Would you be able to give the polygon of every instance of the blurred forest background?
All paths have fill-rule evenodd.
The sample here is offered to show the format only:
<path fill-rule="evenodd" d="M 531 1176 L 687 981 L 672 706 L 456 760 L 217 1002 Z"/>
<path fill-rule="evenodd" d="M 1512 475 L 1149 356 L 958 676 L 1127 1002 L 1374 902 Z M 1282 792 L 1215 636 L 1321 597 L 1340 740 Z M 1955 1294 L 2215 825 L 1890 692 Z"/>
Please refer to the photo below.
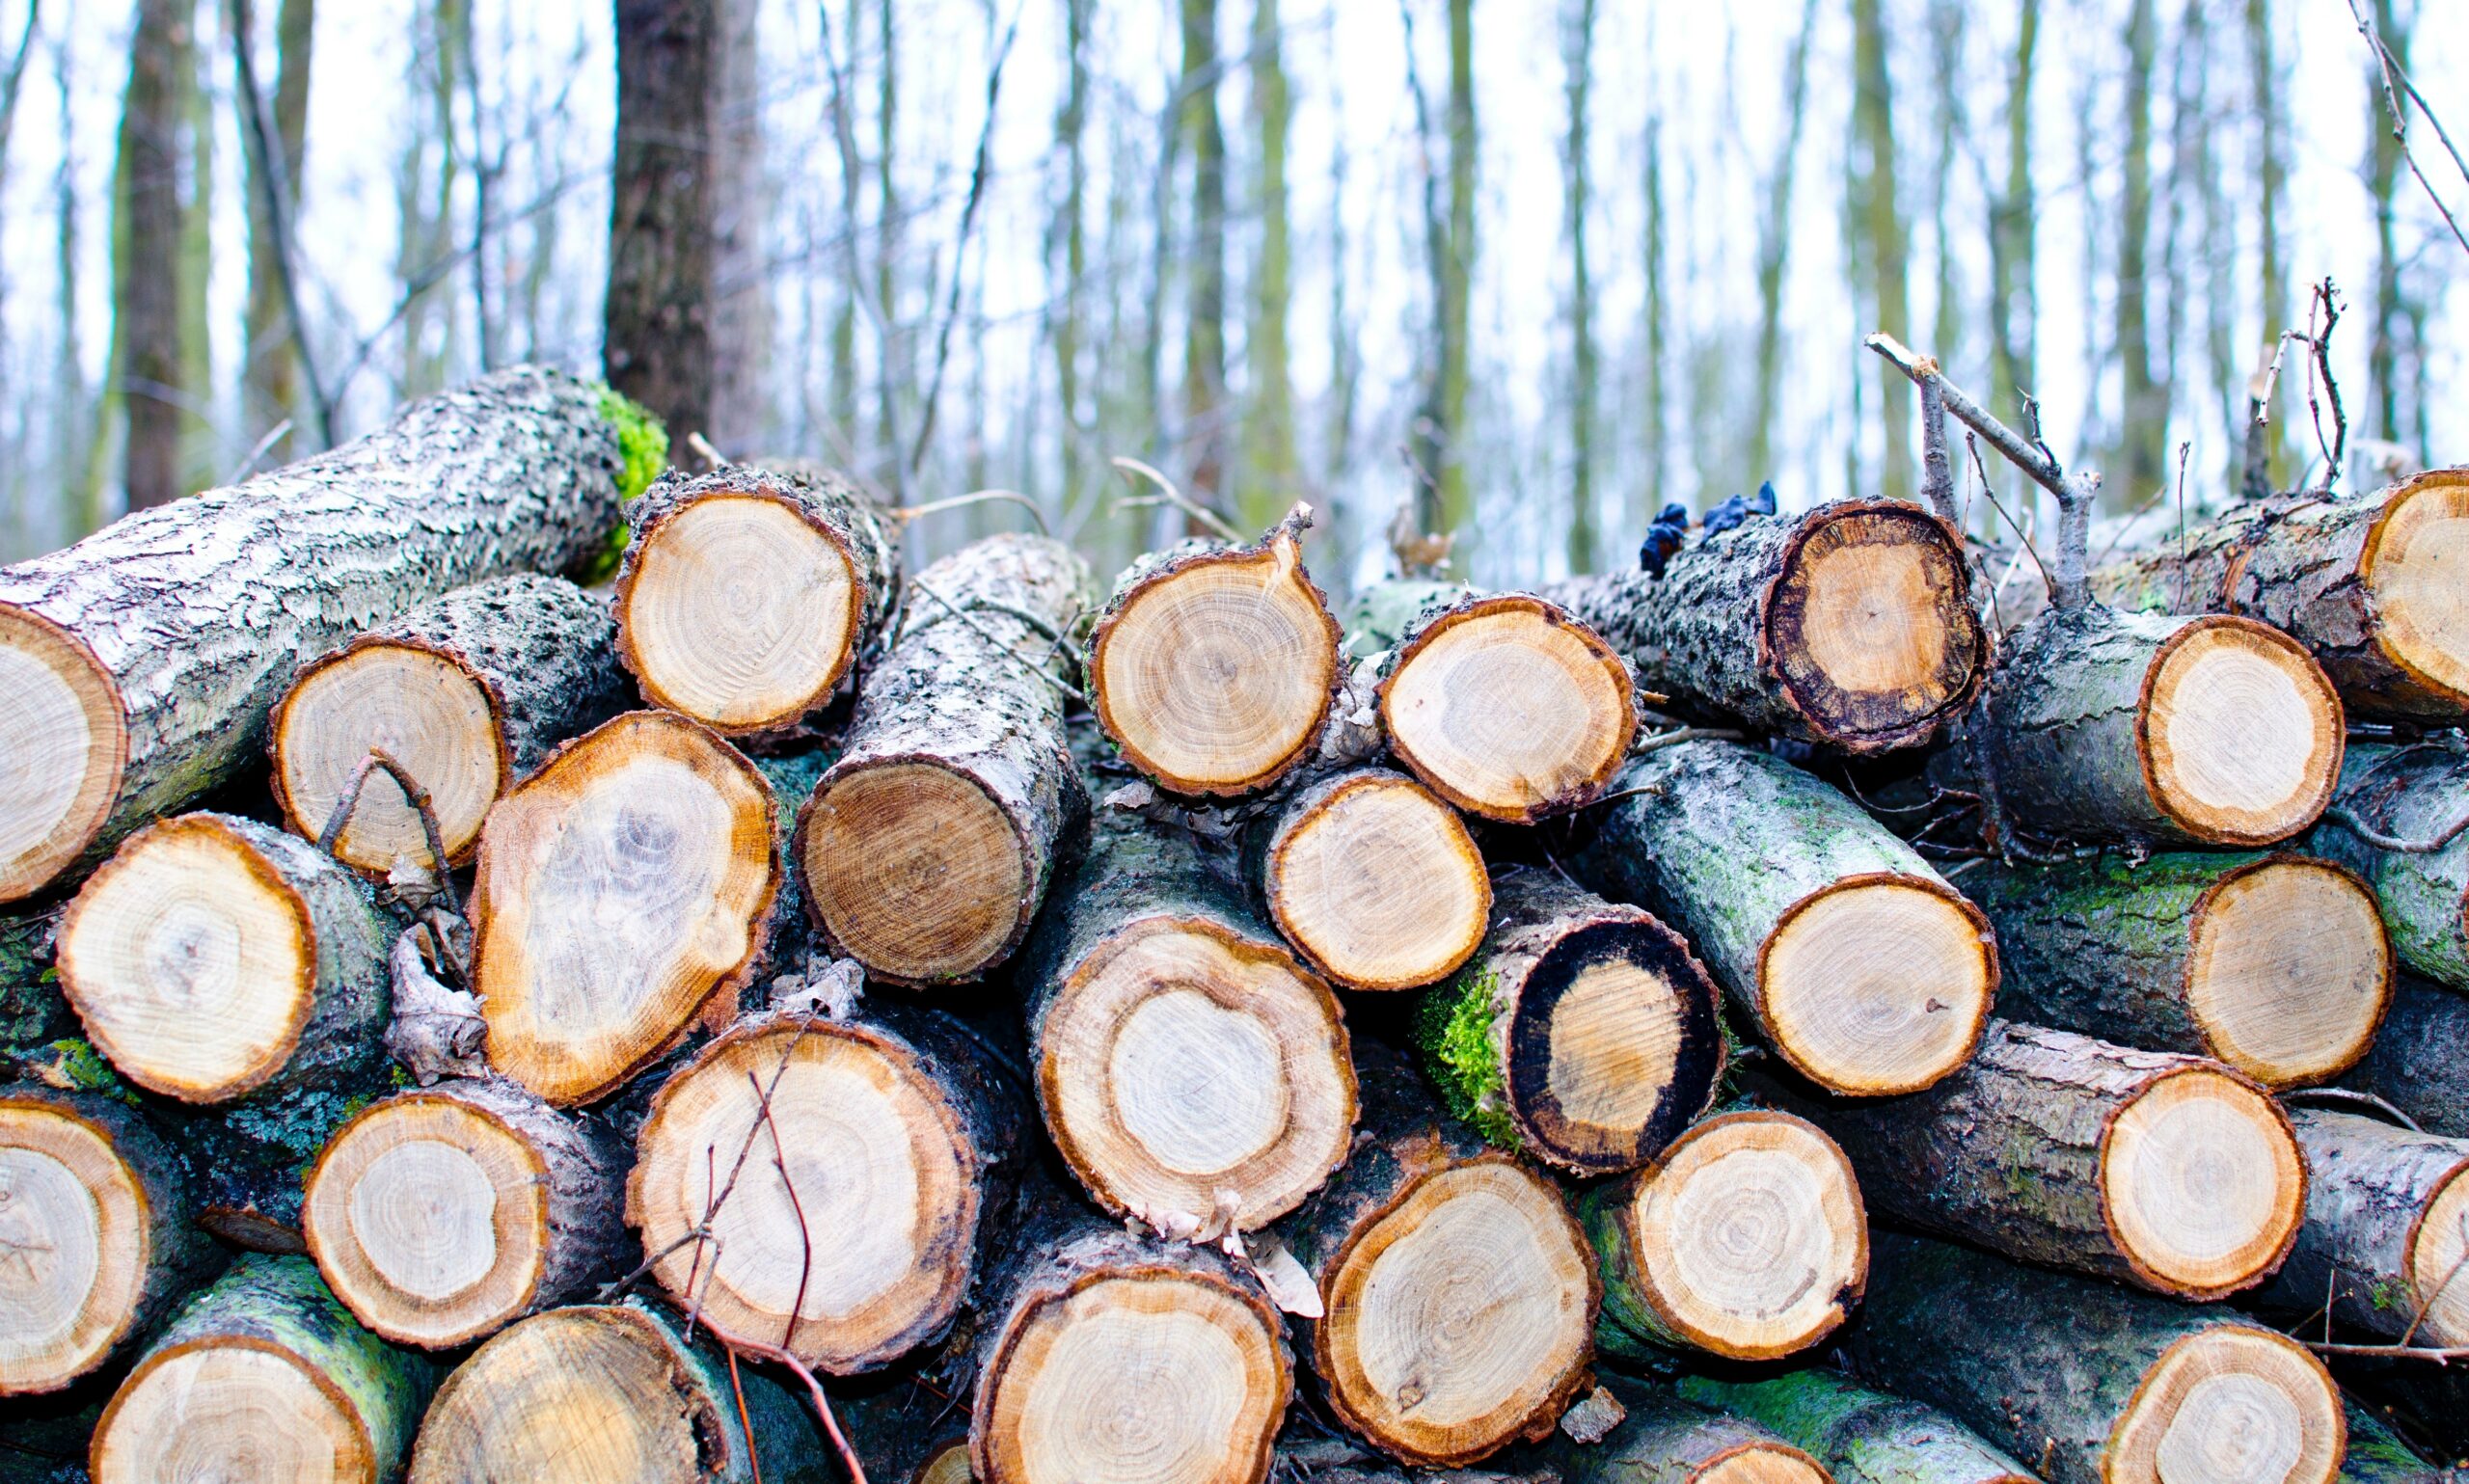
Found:
<path fill-rule="evenodd" d="M 1776 483 L 1785 505 L 1915 488 L 1912 396 L 1859 338 L 1893 330 L 2010 418 L 2029 390 L 2062 456 L 2104 469 L 2113 512 L 2164 499 L 2185 445 L 2189 502 L 2216 503 L 2235 488 L 2250 379 L 2276 335 L 2306 326 L 2311 285 L 2333 278 L 2345 312 L 2330 354 L 2352 427 L 2346 479 L 2469 456 L 2469 252 L 2433 199 L 2469 210 L 2469 181 L 2414 109 L 2403 158 L 2364 19 L 2440 110 L 2469 73 L 2469 4 L 2440 0 L 7 0 L 0 4 L 0 559 L 49 550 L 115 516 L 366 431 L 400 400 L 523 359 L 600 372 L 728 454 L 806 453 L 849 467 L 905 504 L 993 486 L 1023 492 L 1104 564 L 1180 524 L 1171 510 L 1127 510 L 1116 455 L 1145 459 L 1245 528 L 1306 498 L 1321 507 L 1324 577 L 1375 572 L 1400 502 L 1458 537 L 1467 571 L 1496 583 L 1628 562 L 1653 511 Z M 2275 478 L 2293 485 L 2318 456 L 2293 354 L 2274 409 Z M 1022 518 L 990 503 L 916 523 L 928 551 Z M 1993 465 L 2009 510 L 2034 498 Z"/>

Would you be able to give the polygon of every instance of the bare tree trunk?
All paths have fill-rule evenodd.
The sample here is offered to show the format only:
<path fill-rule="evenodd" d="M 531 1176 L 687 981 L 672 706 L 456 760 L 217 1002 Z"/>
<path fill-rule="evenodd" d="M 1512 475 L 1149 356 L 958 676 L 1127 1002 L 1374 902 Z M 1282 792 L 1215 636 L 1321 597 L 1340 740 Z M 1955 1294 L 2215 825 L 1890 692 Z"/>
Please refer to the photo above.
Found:
<path fill-rule="evenodd" d="M 2030 101 L 2040 17 L 2040 0 L 2020 0 L 2017 41 L 2010 72 L 2006 107 L 2006 179 L 1991 208 L 1992 300 L 1991 309 L 1994 361 L 1991 403 L 2012 421 L 2020 418 L 2020 393 L 2032 389 L 2037 379 L 2035 268 L 2036 212 L 2031 167 Z"/>
<path fill-rule="evenodd" d="M 2369 343 L 2369 377 L 2374 437 L 2397 444 L 2404 440 L 2400 365 L 2400 339 L 2406 334 L 2409 317 L 2402 299 L 2401 263 L 2396 240 L 2395 196 L 2401 165 L 2401 142 L 2395 137 L 2381 99 L 2379 67 L 2370 67 L 2368 92 L 2370 150 L 2368 186 L 2374 204 L 2377 248 L 2374 295 Z M 2374 0 L 2375 29 L 2394 59 L 2404 70 L 2407 66 L 2408 25 L 2391 0 Z"/>
<path fill-rule="evenodd" d="M 1957 141 L 1969 133 L 1965 107 L 1963 62 L 1966 7 L 1957 0 L 1933 0 L 1927 16 L 1931 34 L 1936 148 L 1931 185 L 1936 283 L 1932 344 L 1940 356 L 1952 357 L 1963 339 L 1961 303 L 1954 254 L 1949 251 L 1948 198 L 1956 169 Z"/>
<path fill-rule="evenodd" d="M 1576 14 L 1567 24 L 1564 54 L 1567 134 L 1564 155 L 1564 232 L 1569 241 L 1572 264 L 1570 329 L 1572 341 L 1571 431 L 1571 519 L 1567 535 L 1567 557 L 1572 574 L 1592 572 L 1599 562 L 1594 498 L 1594 430 L 1598 371 L 1592 321 L 1593 306 L 1587 244 L 1589 210 L 1588 108 L 1596 0 L 1576 0 Z"/>
<path fill-rule="evenodd" d="M 711 110 L 719 81 L 721 22 L 717 0 L 616 0 L 619 91 L 604 355 L 610 385 L 648 408 L 680 440 L 712 427 L 715 368 L 712 313 L 716 250 L 710 233 L 716 172 Z"/>
<path fill-rule="evenodd" d="M 1881 0 L 1852 0 L 1855 77 L 1851 193 L 1859 254 L 1864 255 L 1872 284 L 1871 318 L 1878 328 L 1900 336 L 1909 330 L 1908 252 L 1907 230 L 1898 195 L 1893 96 L 1888 63 L 1888 38 Z M 1890 499 L 1912 499 L 1915 492 L 1910 442 L 1912 392 L 1908 382 L 1889 376 L 1884 384 L 1885 459 L 1878 495 Z"/>
<path fill-rule="evenodd" d="M 1639 512 L 1641 527 L 1661 510 L 1665 502 L 1664 475 L 1667 468 L 1665 389 L 1667 316 L 1665 290 L 1665 225 L 1661 141 L 1662 120 L 1658 105 L 1651 105 L 1642 148 L 1644 159 L 1645 236 L 1643 255 L 1646 275 L 1644 311 L 1645 364 L 1644 373 L 1644 508 Z"/>
<path fill-rule="evenodd" d="M 2116 333 L 2123 389 L 2120 456 L 2113 463 L 2108 493 L 2124 508 L 2133 508 L 2161 484 L 2169 390 L 2154 381 L 2150 340 L 2148 248 L 2153 208 L 2151 170 L 2152 79 L 2157 46 L 2155 0 L 2132 0 L 2126 33 L 2126 134 L 2118 242 Z"/>
<path fill-rule="evenodd" d="M 296 353 L 281 281 L 280 241 L 265 190 L 248 191 L 249 256 L 244 369 L 243 431 L 252 438 L 292 414 L 296 392 Z M 275 137 L 283 157 L 283 177 L 296 197 L 305 163 L 305 129 L 313 41 L 315 0 L 279 0 L 276 15 L 277 72 L 272 106 Z M 237 9 L 242 33 L 234 44 L 253 45 L 254 6 L 243 0 Z"/>
<path fill-rule="evenodd" d="M 900 413 L 902 389 L 910 383 L 909 340 L 898 331 L 898 272 L 904 225 L 894 165 L 897 137 L 899 88 L 895 0 L 879 0 L 877 13 L 880 52 L 877 93 L 876 182 L 877 186 L 876 287 L 880 316 L 878 436 L 883 454 L 879 464 L 889 469 L 895 491 L 905 483 Z"/>
<path fill-rule="evenodd" d="M 2292 326 L 2288 269 L 2280 212 L 2286 191 L 2287 138 L 2282 65 L 2273 52 L 2273 0 L 2246 0 L 2245 13 L 2251 77 L 2252 103 L 2259 137 L 2258 205 L 2261 239 L 2260 340 L 2267 344 Z M 2291 484 L 2282 430 L 2286 419 L 2277 417 L 2264 429 L 2273 490 Z"/>
<path fill-rule="evenodd" d="M 1188 488 L 1206 504 L 1223 484 L 1225 375 L 1225 140 L 1216 103 L 1216 85 L 1221 65 L 1217 50 L 1215 0 L 1180 0 L 1182 57 L 1180 127 L 1192 156 L 1192 235 L 1187 251 L 1184 354 L 1180 444 L 1184 452 Z"/>
<path fill-rule="evenodd" d="M 1087 266 L 1086 195 L 1087 183 L 1086 137 L 1091 85 L 1088 52 L 1095 0 L 1065 0 L 1067 89 L 1055 124 L 1057 145 L 1065 159 L 1065 186 L 1057 219 L 1049 228 L 1046 258 L 1050 279 L 1059 272 L 1060 285 L 1049 290 L 1049 327 L 1061 420 L 1062 492 L 1067 507 L 1079 491 L 1084 475 L 1083 438 L 1090 429 L 1084 415 L 1080 362 L 1084 326 L 1083 280 Z"/>
<path fill-rule="evenodd" d="M 1473 94 L 1471 0 L 1449 0 L 1450 89 L 1447 115 L 1450 181 L 1449 254 L 1441 286 L 1443 343 L 1437 382 L 1437 445 L 1444 457 L 1433 471 L 1440 482 L 1442 523 L 1433 529 L 1472 533 L 1475 510 L 1467 464 L 1467 408 L 1471 380 L 1470 286 L 1477 251 L 1475 202 L 1478 163 L 1478 133 Z"/>
<path fill-rule="evenodd" d="M 713 91 L 709 105 L 713 145 L 709 228 L 711 242 L 713 382 L 707 430 L 710 441 L 735 458 L 760 455 L 770 435 L 770 379 L 773 366 L 773 313 L 765 263 L 767 186 L 758 67 L 758 0 L 714 0 Z"/>
<path fill-rule="evenodd" d="M 848 441 L 853 452 L 858 438 L 858 373 L 855 344 L 856 300 L 861 288 L 856 251 L 862 179 L 853 147 L 839 152 L 840 213 L 837 229 L 844 271 L 830 330 L 831 405 L 835 435 Z M 855 59 L 863 23 L 862 0 L 849 0 L 844 56 L 834 67 L 828 107 L 835 140 L 854 145 L 854 100 L 850 95 L 855 76 Z"/>
<path fill-rule="evenodd" d="M 1282 56 L 1278 0 L 1255 0 L 1251 30 L 1251 112 L 1257 149 L 1254 207 L 1259 216 L 1259 238 L 1251 286 L 1251 319 L 1246 338 L 1247 396 L 1237 524 L 1246 528 L 1270 526 L 1300 492 L 1300 472 L 1296 457 L 1288 332 L 1291 255 L 1286 161 L 1293 108 Z"/>
<path fill-rule="evenodd" d="M 197 11 L 188 9 L 181 18 L 188 35 L 185 59 L 176 77 L 181 135 L 177 150 L 186 167 L 179 229 L 177 294 L 179 328 L 179 373 L 175 379 L 180 424 L 178 495 L 203 489 L 218 483 L 218 453 L 213 417 L 215 387 L 207 293 L 213 256 L 214 176 L 212 103 L 200 73 L 205 56 L 212 55 L 211 39 L 197 35 Z M 210 13 L 221 17 L 219 5 Z"/>
<path fill-rule="evenodd" d="M 179 90 L 176 80 L 191 64 L 189 19 L 177 0 L 140 0 L 120 132 L 115 210 L 114 343 L 108 396 L 127 409 L 123 481 L 130 510 L 162 504 L 178 497 L 180 412 L 174 400 L 181 372 L 178 285 L 182 215 L 179 199 Z"/>
<path fill-rule="evenodd" d="M 1816 0 L 1804 0 L 1801 27 L 1793 45 L 1788 66 L 1786 132 L 1783 145 L 1768 176 L 1763 216 L 1760 221 L 1757 270 L 1759 323 L 1755 364 L 1756 385 L 1755 418 L 1745 473 L 1762 480 L 1773 474 L 1773 437 L 1779 402 L 1782 286 L 1790 238 L 1790 207 L 1805 113 L 1808 52 L 1816 19 Z M 1659 212 L 1660 202 L 1650 193 L 1650 212 Z M 1661 285 L 1650 283 L 1649 293 L 1659 297 Z"/>

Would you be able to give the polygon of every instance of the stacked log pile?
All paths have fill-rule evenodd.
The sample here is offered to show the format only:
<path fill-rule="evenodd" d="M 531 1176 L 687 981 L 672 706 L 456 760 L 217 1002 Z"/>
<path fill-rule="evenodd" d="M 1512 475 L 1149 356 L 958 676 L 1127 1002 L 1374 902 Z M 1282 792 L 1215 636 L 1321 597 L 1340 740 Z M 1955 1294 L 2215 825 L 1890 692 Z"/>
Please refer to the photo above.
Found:
<path fill-rule="evenodd" d="M 1046 535 L 993 535 L 919 568 L 902 561 L 903 518 L 848 476 L 792 461 L 665 472 L 660 430 L 601 388 L 525 369 L 417 405 L 361 445 L 124 522 L 0 580 L 0 1479 L 1267 1484 L 1273 1478 L 1959 1484 L 2435 1480 L 2469 1444 L 2455 1360 L 2469 1349 L 2469 624 L 2455 624 L 2439 555 L 2469 475 L 2426 475 L 2386 495 L 2235 511 L 2184 547 L 2093 573 L 2081 541 L 2087 488 L 1909 357 L 1931 428 L 1952 411 L 2063 498 L 2066 528 L 2044 609 L 2002 633 L 1934 459 L 1929 506 L 1859 499 L 1787 515 L 1736 502 L 1628 572 L 1481 591 L 1411 562 L 1333 607 L 1300 506 L 1256 541 L 1185 541 L 1105 577 Z"/>

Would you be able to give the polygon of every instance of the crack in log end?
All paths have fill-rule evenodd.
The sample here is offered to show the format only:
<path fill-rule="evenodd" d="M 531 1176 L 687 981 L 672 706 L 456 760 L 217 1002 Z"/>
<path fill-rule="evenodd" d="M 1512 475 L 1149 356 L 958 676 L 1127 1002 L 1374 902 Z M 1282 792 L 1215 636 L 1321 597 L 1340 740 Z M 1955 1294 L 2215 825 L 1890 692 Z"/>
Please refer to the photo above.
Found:
<path fill-rule="evenodd" d="M 1859 755 L 1925 742 L 1943 721 L 1960 713 L 1977 691 L 1987 667 L 1987 635 L 1969 601 L 1967 571 L 1960 541 L 1939 519 L 1910 506 L 1880 501 L 1828 507 L 1803 520 L 1763 600 L 1759 648 L 1817 737 Z"/>

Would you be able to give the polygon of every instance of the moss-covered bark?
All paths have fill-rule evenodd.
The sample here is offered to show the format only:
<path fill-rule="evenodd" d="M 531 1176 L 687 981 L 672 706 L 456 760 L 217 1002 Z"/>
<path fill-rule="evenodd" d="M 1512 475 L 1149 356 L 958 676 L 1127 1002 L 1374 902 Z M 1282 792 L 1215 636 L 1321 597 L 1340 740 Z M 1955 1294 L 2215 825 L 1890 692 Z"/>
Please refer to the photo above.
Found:
<path fill-rule="evenodd" d="M 2380 1417 L 2352 1398 L 2345 1398 L 2348 1447 L 2343 1461 L 2339 1484 L 2462 1484 L 2469 1479 L 2469 1469 L 2447 1467 L 2427 1461 Z"/>
<path fill-rule="evenodd" d="M 2265 1305 L 2302 1317 L 2330 1304 L 2336 1324 L 2396 1341 L 2415 1325 L 2415 1343 L 2441 1347 L 2469 1343 L 2469 1333 L 2444 1320 L 2458 1309 L 2451 1304 L 2421 1318 L 2421 1308 L 2450 1274 L 2418 1271 L 2416 1245 L 2431 1205 L 2454 1181 L 2469 1178 L 2469 1141 L 2413 1132 L 2377 1119 L 2330 1109 L 2299 1108 L 2290 1118 L 2307 1160 L 2308 1181 L 2306 1217 L 2285 1264 L 2256 1298 Z"/>
<path fill-rule="evenodd" d="M 1820 1484 L 1825 1476 L 1810 1455 L 1752 1418 L 1672 1394 L 1669 1390 L 1621 1380 L 1611 1386 L 1627 1416 L 1597 1444 L 1581 1444 L 1556 1435 L 1538 1453 L 1568 1484 L 1697 1484 L 1727 1460 L 1750 1456 L 1719 1478 L 1773 1479 L 1797 1484 Z"/>
<path fill-rule="evenodd" d="M 2379 849 L 2343 822 L 2327 818 L 2305 838 L 2309 851 L 2350 868 L 2373 887 L 2400 960 L 2415 972 L 2458 988 L 2469 989 L 2469 830 L 2432 853 Z M 2433 744 L 2400 746 L 2359 742 L 2347 750 L 2334 805 L 2380 833 L 2412 842 L 2434 841 L 2469 816 L 2469 766 L 2455 747 Z"/>
<path fill-rule="evenodd" d="M 1728 1379 L 1706 1375 L 1683 1377 L 1675 1388 L 1683 1398 L 1748 1417 L 1815 1457 L 1830 1470 L 1836 1484 L 2032 1484 L 2028 1470 L 1943 1413 L 1918 1402 L 1861 1387 L 1836 1371 L 1809 1368 L 1763 1380 Z"/>
<path fill-rule="evenodd" d="M 31 911 L 0 912 L 0 1054 L 13 1048 L 35 1047 L 72 1033 L 75 1018 L 59 987 L 54 960 L 59 906 Z"/>

